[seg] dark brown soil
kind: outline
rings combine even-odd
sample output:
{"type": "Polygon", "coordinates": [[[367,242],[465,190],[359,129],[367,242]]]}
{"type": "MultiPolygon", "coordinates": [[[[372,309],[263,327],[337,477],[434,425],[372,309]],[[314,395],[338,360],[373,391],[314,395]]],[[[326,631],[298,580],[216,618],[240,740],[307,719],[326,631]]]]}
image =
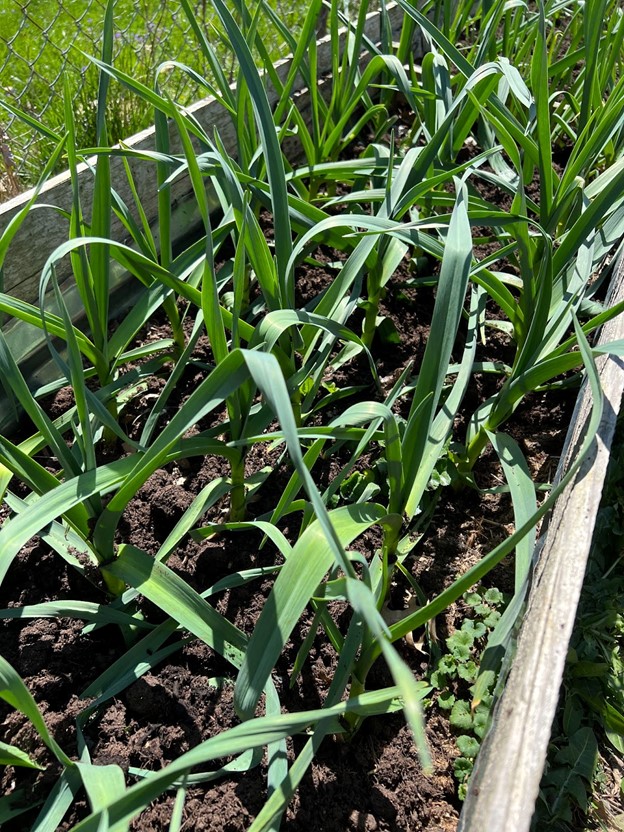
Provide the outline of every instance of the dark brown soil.
{"type": "MultiPolygon", "coordinates": [[[[400,714],[368,720],[350,743],[327,738],[289,808],[280,828],[290,832],[314,830],[329,832],[448,832],[455,829],[460,808],[452,772],[457,749],[445,715],[429,702],[426,709],[427,733],[436,772],[430,778],[422,773],[414,743],[400,714]]],[[[201,641],[192,639],[129,686],[88,720],[83,733],[93,763],[119,765],[133,782],[133,769],[157,770],[203,740],[235,724],[230,667],[201,641]]],[[[128,648],[115,625],[84,633],[82,622],[65,619],[2,620],[2,653],[23,677],[58,742],[71,757],[78,754],[76,718],[88,703],[78,696],[128,648]]],[[[436,509],[433,522],[408,564],[426,594],[432,597],[512,531],[513,515],[506,497],[465,490],[444,494],[436,509]]],[[[200,488],[224,472],[221,460],[209,456],[156,471],[130,504],[120,526],[120,538],[154,554],[200,488]]],[[[81,577],[37,538],[20,553],[0,589],[0,609],[55,599],[105,600],[101,589],[81,577]]],[[[188,789],[183,829],[235,832],[246,830],[266,799],[266,773],[264,763],[252,771],[188,789]]],[[[197,542],[185,537],[167,563],[199,592],[234,571],[273,564],[279,558],[269,545],[259,549],[260,538],[246,531],[197,542]]],[[[376,366],[387,390],[408,361],[419,362],[425,346],[433,300],[431,290],[409,289],[407,272],[396,277],[381,312],[393,318],[401,344],[374,344],[376,366]]],[[[572,390],[545,401],[539,396],[521,405],[509,429],[528,453],[538,481],[551,479],[575,397],[572,390]]],[[[309,663],[295,686],[289,691],[289,675],[295,654],[311,621],[304,619],[280,660],[276,681],[283,706],[292,711],[320,705],[328,688],[337,656],[326,642],[317,637],[309,663]]],[[[49,768],[41,773],[7,767],[1,778],[2,795],[25,787],[33,807],[43,801],[59,771],[25,718],[0,702],[0,740],[18,745],[49,768]]],[[[268,580],[216,595],[211,601],[246,634],[251,632],[272,584],[268,580]]],[[[271,508],[291,469],[258,445],[247,459],[247,474],[269,463],[276,468],[250,510],[256,516],[271,508]]],[[[133,822],[132,830],[167,830],[175,794],[157,800],[133,822]]],[[[136,436],[163,379],[157,379],[125,409],[124,423],[131,436],[136,436]]],[[[303,304],[313,299],[329,279],[319,257],[319,266],[299,275],[298,294],[303,304]]],[[[358,359],[336,373],[336,385],[369,384],[363,398],[375,397],[368,369],[358,359]]],[[[478,464],[475,477],[482,486],[501,484],[495,457],[487,454],[478,464]]],[[[203,370],[191,365],[171,399],[171,413],[194,388],[203,370]]],[[[454,605],[436,622],[439,639],[451,634],[461,620],[461,605],[454,605]]],[[[401,651],[419,677],[427,674],[428,654],[406,644],[401,651]]],[[[507,361],[509,348],[502,336],[495,336],[479,358],[507,361]]],[[[89,812],[85,797],[78,797],[59,829],[69,829],[89,812]]],[[[505,591],[511,589],[513,565],[504,562],[487,580],[505,591]]],[[[47,405],[55,417],[72,404],[71,390],[63,389],[47,405]]],[[[8,832],[30,829],[37,812],[35,808],[2,828],[8,832]]],[[[319,462],[318,478],[329,480],[341,466],[332,456],[319,462]]],[[[373,531],[355,544],[364,553],[372,553],[379,541],[373,531]]],[[[372,670],[371,684],[382,686],[391,683],[382,664],[372,670]]],[[[147,601],[140,602],[146,619],[157,623],[164,615],[147,601]]],[[[491,376],[479,379],[479,396],[493,392],[497,383],[491,376]]],[[[200,341],[195,358],[200,362],[210,360],[205,340],[200,341]]],[[[283,533],[296,535],[296,521],[282,523],[283,533]]],[[[303,743],[298,737],[289,744],[291,760],[303,743]]],[[[222,517],[219,504],[212,509],[213,520],[222,517]]],[[[145,334],[146,341],[164,333],[153,330],[145,334]]],[[[467,415],[476,402],[467,399],[467,415]]]]}

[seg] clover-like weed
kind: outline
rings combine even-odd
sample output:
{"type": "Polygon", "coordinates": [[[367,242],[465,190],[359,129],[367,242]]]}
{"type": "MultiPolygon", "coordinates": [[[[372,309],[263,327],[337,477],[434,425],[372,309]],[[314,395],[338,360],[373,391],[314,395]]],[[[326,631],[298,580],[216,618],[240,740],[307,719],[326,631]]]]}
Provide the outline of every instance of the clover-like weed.
{"type": "Polygon", "coordinates": [[[434,699],[440,709],[448,712],[450,725],[458,733],[456,740],[459,755],[454,762],[454,771],[458,786],[459,797],[463,800],[466,794],[466,785],[482,739],[488,727],[490,710],[493,702],[492,681],[477,703],[473,702],[474,685],[479,674],[479,661],[488,635],[499,621],[507,599],[499,589],[478,587],[462,596],[473,617],[466,618],[458,629],[445,640],[446,649],[436,661],[428,677],[437,692],[434,699]]]}

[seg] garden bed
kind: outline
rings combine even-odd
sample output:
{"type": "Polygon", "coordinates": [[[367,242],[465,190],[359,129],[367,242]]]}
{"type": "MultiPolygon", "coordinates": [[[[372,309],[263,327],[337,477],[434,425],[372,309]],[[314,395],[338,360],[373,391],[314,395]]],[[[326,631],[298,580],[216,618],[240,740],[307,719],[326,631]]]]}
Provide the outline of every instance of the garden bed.
{"type": "MultiPolygon", "coordinates": [[[[308,121],[289,106],[294,79],[312,73],[318,1],[304,22],[304,51],[281,30],[296,55],[268,98],[244,37],[255,38],[252,20],[237,24],[219,0],[214,3],[241,66],[238,93],[215,82],[236,131],[238,160],[188,112],[108,65],[112,20],[106,22],[100,95],[112,77],[158,108],[153,150],[108,148],[100,130],[90,225],[83,218],[79,181],[72,175],[70,241],[56,249],[42,270],[39,310],[3,295],[2,310],[41,330],[61,378],[31,393],[3,338],[0,369],[22,413],[18,437],[0,437],[0,481],[5,497],[0,534],[0,605],[3,622],[1,751],[5,764],[0,816],[6,829],[253,829],[376,830],[450,830],[456,827],[467,777],[488,722],[498,671],[509,663],[528,585],[538,525],[586,459],[601,423],[600,362],[604,353],[623,351],[617,335],[597,344],[594,333],[622,310],[620,296],[605,302],[605,262],[623,235],[620,86],[603,107],[580,90],[571,123],[586,139],[553,154],[549,87],[534,70],[531,86],[505,61],[485,62],[479,45],[470,62],[433,22],[408,5],[398,45],[385,18],[379,48],[366,41],[364,7],[342,64],[322,97],[311,82],[308,121]],[[129,206],[112,194],[110,170],[124,156],[156,173],[157,221],[149,222],[131,176],[129,206]],[[592,391],[587,427],[560,483],[553,480],[582,375],[592,391]],[[175,187],[182,177],[202,226],[199,237],[182,243],[171,234],[175,187]],[[121,268],[144,287],[133,306],[110,315],[110,291],[121,268]],[[56,273],[68,261],[89,328],[75,326],[56,273]],[[410,44],[417,23],[440,49],[415,66],[410,44]],[[305,159],[294,167],[282,154],[280,142],[296,137],[305,159]],[[110,238],[112,209],[132,239],[132,247],[110,238]],[[365,46],[374,54],[361,70],[358,55],[365,46]]],[[[503,21],[501,8],[481,33],[524,32],[522,11],[503,21]]],[[[543,13],[529,13],[535,53],[548,61],[543,13]]],[[[337,56],[338,11],[332,5],[329,55],[337,56]]],[[[79,160],[68,120],[70,159],[79,160]]]]}
{"type": "MultiPolygon", "coordinates": [[[[401,715],[367,721],[351,743],[328,738],[281,824],[283,829],[368,830],[455,830],[460,810],[452,764],[459,754],[447,714],[433,700],[426,713],[427,736],[434,762],[435,775],[424,775],[411,735],[401,715]]],[[[205,645],[193,640],[126,688],[83,729],[94,765],[118,764],[123,770],[157,770],[197,743],[235,724],[229,668],[205,645]]],[[[58,740],[69,753],[76,753],[75,719],[84,706],[76,697],[125,652],[124,642],[114,624],[87,636],[75,619],[4,621],[3,654],[24,678],[58,740]]],[[[428,596],[435,596],[509,534],[514,524],[509,497],[464,492],[444,495],[417,552],[412,573],[428,596]]],[[[209,458],[181,468],[173,464],[153,475],[127,508],[121,529],[122,539],[154,555],[201,488],[229,471],[218,458],[209,458]]],[[[19,555],[4,581],[0,608],[76,598],[100,603],[101,594],[65,564],[38,538],[19,555]]],[[[203,543],[185,540],[167,564],[199,592],[242,569],[272,567],[278,554],[271,545],[259,550],[260,532],[220,534],[203,543]]],[[[261,769],[189,790],[184,820],[201,830],[246,830],[266,799],[265,771],[261,769]]],[[[539,394],[516,413],[512,434],[527,451],[538,482],[551,482],[575,401],[576,392],[570,389],[547,402],[539,394]]],[[[393,280],[391,296],[405,295],[387,309],[401,336],[401,345],[379,346],[375,353],[380,376],[388,382],[424,349],[432,298],[431,290],[416,291],[403,286],[408,273],[393,280]]],[[[320,638],[315,639],[308,668],[293,691],[288,690],[295,657],[312,620],[309,615],[303,618],[280,660],[276,676],[285,707],[292,710],[318,707],[335,672],[337,654],[320,638]]],[[[272,585],[268,580],[261,585],[218,593],[212,602],[243,630],[251,634],[272,585]]],[[[417,677],[426,678],[438,647],[428,646],[419,631],[400,651],[417,677]]],[[[9,768],[1,791],[26,788],[30,805],[46,797],[50,773],[23,773],[18,780],[9,768]]],[[[26,719],[5,709],[2,739],[34,751],[39,744],[26,719]]],[[[166,828],[175,797],[160,798],[132,827],[143,831],[166,828]]],[[[441,645],[472,612],[462,601],[434,620],[437,639],[441,645]]],[[[251,517],[270,511],[272,494],[282,489],[290,468],[282,463],[265,484],[268,495],[250,506],[251,517]]],[[[136,400],[125,416],[137,436],[162,378],[136,400]]],[[[513,562],[506,561],[488,576],[487,585],[513,593],[513,562]]],[[[500,482],[501,466],[490,456],[479,463],[477,474],[482,487],[500,482]]],[[[56,419],[74,402],[70,388],[63,388],[48,403],[49,414],[56,419]]],[[[357,385],[366,371],[358,361],[340,371],[340,386],[357,385]]],[[[297,287],[303,298],[315,292],[322,271],[300,274],[297,287]]],[[[258,451],[248,462],[248,475],[275,464],[275,453],[258,451]]],[[[176,392],[182,403],[203,376],[191,368],[176,392]]],[[[502,337],[484,352],[482,360],[503,361],[508,357],[502,337]]],[[[366,534],[355,546],[368,558],[380,544],[379,534],[366,534]]],[[[86,800],[81,800],[60,828],[69,830],[88,812],[86,800]]],[[[145,334],[145,342],[169,335],[165,321],[153,324],[145,334]]],[[[38,812],[34,811],[4,828],[27,830],[38,812]]],[[[163,614],[147,603],[142,609],[148,622],[160,623],[163,614]]],[[[328,459],[319,482],[329,481],[341,462],[328,459]]],[[[198,361],[211,360],[204,343],[193,357],[198,361]]],[[[458,696],[468,697],[468,684],[459,682],[453,687],[458,696]]],[[[372,684],[392,683],[380,667],[372,684]]],[[[407,588],[401,583],[394,588],[397,608],[407,588]]],[[[227,506],[215,505],[212,520],[221,521],[227,506]]],[[[295,543],[296,528],[281,529],[295,543]]],[[[300,749],[302,741],[293,740],[292,752],[300,749]]],[[[42,749],[41,762],[52,762],[42,749]]]]}

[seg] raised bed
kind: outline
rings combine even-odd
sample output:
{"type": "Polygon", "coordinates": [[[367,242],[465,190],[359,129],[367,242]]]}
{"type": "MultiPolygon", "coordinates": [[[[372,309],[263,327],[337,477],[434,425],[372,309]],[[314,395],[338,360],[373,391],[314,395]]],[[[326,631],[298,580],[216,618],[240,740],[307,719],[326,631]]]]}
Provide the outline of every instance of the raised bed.
{"type": "MultiPolygon", "coordinates": [[[[548,530],[540,544],[532,589],[515,660],[507,686],[496,710],[493,725],[479,756],[459,827],[473,832],[528,829],[541,772],[563,666],[599,498],[624,379],[620,360],[603,358],[600,373],[608,404],[600,431],[600,442],[559,502],[544,528],[548,530]]],[[[14,243],[5,265],[5,291],[31,301],[37,297],[38,278],[46,258],[66,236],[56,214],[43,209],[32,212],[14,243]],[[45,240],[45,244],[33,249],[33,240],[45,240]]],[[[198,226],[199,216],[188,179],[175,182],[177,240],[181,241],[198,226]]],[[[588,393],[582,390],[562,463],[561,475],[579,447],[590,406],[588,393]]],[[[234,149],[230,121],[213,102],[200,102],[191,110],[203,125],[216,122],[229,150],[234,149]]],[[[45,184],[37,201],[69,208],[72,193],[66,173],[45,184]]],[[[9,329],[7,336],[17,356],[38,362],[40,343],[33,344],[30,332],[18,326],[9,329]]],[[[0,233],[29,201],[28,193],[0,207],[0,233]]],[[[156,189],[152,180],[143,179],[145,168],[135,169],[141,194],[154,214],[156,189]]],[[[137,149],[154,149],[152,130],[129,139],[128,145],[137,149]]],[[[611,298],[615,303],[623,298],[624,266],[617,267],[611,298]]],[[[602,341],[620,339],[623,331],[619,320],[604,329],[602,341]]],[[[80,173],[86,203],[92,186],[92,173],[85,166],[80,173]]],[[[329,39],[319,40],[319,60],[330,66],[329,39]]],[[[402,16],[397,7],[391,7],[392,24],[399,30],[402,16]]],[[[120,161],[112,162],[120,190],[124,188],[120,161]]],[[[284,78],[290,64],[288,58],[276,66],[284,78]]],[[[378,23],[372,15],[367,26],[372,38],[378,23]]],[[[306,92],[302,90],[298,98],[305,111],[306,92]]],[[[123,285],[124,274],[118,273],[119,285],[123,285]]],[[[80,314],[76,302],[73,311],[80,314]]]]}

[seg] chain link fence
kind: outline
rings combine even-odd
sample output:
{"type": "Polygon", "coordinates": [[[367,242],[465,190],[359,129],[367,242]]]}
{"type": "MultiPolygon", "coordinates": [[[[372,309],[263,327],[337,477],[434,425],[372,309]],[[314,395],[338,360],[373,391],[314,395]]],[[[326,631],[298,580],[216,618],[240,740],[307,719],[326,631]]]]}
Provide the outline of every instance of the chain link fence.
{"type": "MultiPolygon", "coordinates": [[[[0,0],[0,103],[7,107],[0,106],[0,201],[4,201],[33,185],[37,180],[54,144],[14,111],[19,111],[53,131],[61,131],[64,121],[63,85],[66,74],[72,94],[78,144],[84,148],[95,144],[95,114],[98,78],[97,71],[86,55],[100,56],[101,36],[106,0],[0,0]]],[[[179,3],[159,0],[116,0],[115,9],[114,65],[150,85],[157,65],[166,60],[178,60],[191,66],[202,74],[207,73],[187,19],[179,3]]],[[[113,141],[128,137],[151,123],[152,115],[147,106],[119,85],[112,83],[109,96],[108,119],[109,138],[113,141]]],[[[167,92],[185,105],[200,96],[199,88],[182,73],[170,73],[167,92]]],[[[220,43],[219,30],[208,2],[200,0],[193,5],[196,16],[205,26],[214,46],[220,43]]],[[[301,1],[278,0],[278,11],[293,32],[304,7],[301,1]]],[[[277,58],[283,50],[274,30],[267,25],[268,47],[277,58]]],[[[233,76],[235,60],[223,50],[223,66],[233,76]]]]}

